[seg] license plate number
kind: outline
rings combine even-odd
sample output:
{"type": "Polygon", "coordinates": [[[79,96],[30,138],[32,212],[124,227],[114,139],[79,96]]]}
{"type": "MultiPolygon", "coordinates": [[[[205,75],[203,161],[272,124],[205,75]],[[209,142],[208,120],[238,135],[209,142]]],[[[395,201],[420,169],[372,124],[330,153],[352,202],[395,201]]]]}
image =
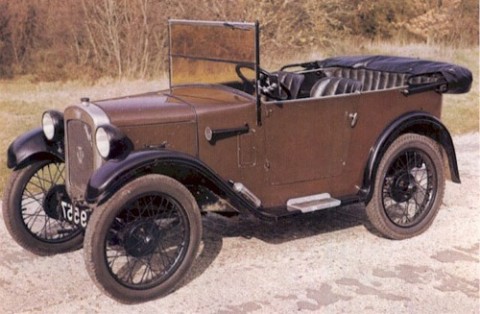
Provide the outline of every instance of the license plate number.
{"type": "Polygon", "coordinates": [[[64,219],[67,221],[80,226],[84,228],[86,228],[88,222],[89,216],[89,212],[83,209],[79,209],[78,207],[74,206],[71,204],[64,201],[61,201],[61,205],[64,219]]]}

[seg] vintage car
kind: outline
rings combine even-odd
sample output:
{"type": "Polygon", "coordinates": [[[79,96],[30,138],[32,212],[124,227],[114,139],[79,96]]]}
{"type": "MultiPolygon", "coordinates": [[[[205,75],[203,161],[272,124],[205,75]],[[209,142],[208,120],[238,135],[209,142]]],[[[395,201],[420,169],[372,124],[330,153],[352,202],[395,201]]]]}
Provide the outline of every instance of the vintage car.
{"type": "Polygon", "coordinates": [[[460,179],[453,142],[448,130],[440,121],[443,93],[466,93],[471,86],[472,76],[467,69],[451,64],[408,58],[384,56],[341,57],[284,66],[278,71],[268,72],[260,66],[259,23],[243,23],[169,20],[169,89],[121,98],[93,101],[87,98],[61,112],[45,111],[41,126],[17,138],[8,149],[8,167],[14,170],[4,194],[3,213],[6,225],[13,238],[28,251],[41,255],[70,251],[83,246],[88,273],[101,290],[120,302],[134,303],[159,297],[171,292],[186,274],[195,258],[202,238],[202,214],[215,200],[221,200],[240,214],[273,220],[354,203],[365,203],[367,216],[380,234],[392,239],[403,239],[419,235],[431,225],[442,203],[446,178],[458,183],[460,179]]]}

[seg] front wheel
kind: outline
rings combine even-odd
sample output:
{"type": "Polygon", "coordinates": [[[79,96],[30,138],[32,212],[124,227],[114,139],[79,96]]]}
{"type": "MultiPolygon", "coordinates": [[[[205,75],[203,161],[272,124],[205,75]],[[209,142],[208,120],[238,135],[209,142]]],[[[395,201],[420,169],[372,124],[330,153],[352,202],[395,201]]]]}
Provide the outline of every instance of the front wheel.
{"type": "Polygon", "coordinates": [[[104,293],[123,303],[134,303],[153,299],[171,292],[191,267],[199,247],[202,232],[200,211],[194,197],[184,186],[174,179],[160,175],[146,175],[127,184],[102,206],[94,210],[87,226],[84,245],[86,267],[91,278],[104,293]]]}
{"type": "Polygon", "coordinates": [[[65,167],[64,162],[49,160],[35,162],[22,169],[15,171],[10,178],[5,190],[3,201],[3,216],[7,229],[16,242],[26,249],[38,255],[48,255],[71,251],[81,247],[83,240],[83,232],[81,228],[65,220],[62,214],[61,202],[71,203],[65,188],[65,167]]]}
{"type": "Polygon", "coordinates": [[[372,225],[385,237],[393,239],[403,239],[412,237],[420,234],[427,230],[432,223],[438,212],[442,202],[445,185],[443,161],[439,145],[429,138],[416,134],[405,134],[396,139],[386,151],[378,167],[376,175],[373,196],[366,208],[366,212],[372,225]]]}

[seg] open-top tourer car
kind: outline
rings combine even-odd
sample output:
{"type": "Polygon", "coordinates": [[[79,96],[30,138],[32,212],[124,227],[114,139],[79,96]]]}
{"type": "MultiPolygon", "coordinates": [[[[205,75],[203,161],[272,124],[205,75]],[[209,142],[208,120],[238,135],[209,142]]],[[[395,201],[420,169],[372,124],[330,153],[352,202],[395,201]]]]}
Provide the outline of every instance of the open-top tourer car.
{"type": "Polygon", "coordinates": [[[467,69],[451,64],[408,58],[384,56],[340,57],[283,66],[279,71],[270,72],[261,67],[258,23],[241,23],[169,20],[170,89],[116,99],[98,100],[83,99],[63,112],[47,111],[42,116],[42,126],[18,137],[8,149],[8,167],[14,170],[5,191],[3,206],[4,221],[13,238],[26,249],[41,255],[60,253],[84,246],[86,266],[93,281],[109,296],[126,303],[139,302],[167,294],[178,284],[192,265],[202,237],[201,215],[210,201],[221,200],[241,214],[273,220],[354,203],[365,203],[367,216],[380,234],[393,239],[404,239],[423,233],[432,223],[442,202],[446,177],[459,184],[460,180],[452,137],[440,120],[443,93],[466,93],[471,86],[472,76],[467,69]]]}

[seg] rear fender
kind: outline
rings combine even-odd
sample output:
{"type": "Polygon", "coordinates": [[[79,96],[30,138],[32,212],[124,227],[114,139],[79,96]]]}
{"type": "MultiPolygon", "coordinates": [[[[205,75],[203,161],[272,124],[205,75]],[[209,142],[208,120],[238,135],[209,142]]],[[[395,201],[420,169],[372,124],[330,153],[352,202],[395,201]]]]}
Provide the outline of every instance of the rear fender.
{"type": "Polygon", "coordinates": [[[452,138],[449,132],[440,120],[435,117],[424,112],[411,112],[400,117],[386,128],[370,151],[368,162],[365,168],[363,185],[359,193],[360,197],[368,204],[373,194],[373,188],[378,166],[385,152],[393,141],[401,135],[407,133],[414,133],[426,136],[438,142],[443,148],[446,154],[450,171],[449,176],[452,181],[456,183],[461,183],[460,178],[455,150],[452,138]]]}
{"type": "Polygon", "coordinates": [[[199,160],[191,156],[182,153],[165,150],[146,150],[133,152],[123,160],[110,160],[93,173],[89,181],[86,192],[85,199],[88,203],[102,204],[110,198],[116,192],[127,183],[143,175],[155,173],[172,177],[186,186],[203,186],[214,192],[227,198],[232,204],[236,208],[240,211],[246,209],[253,212],[253,207],[247,201],[234,191],[231,184],[220,177],[211,169],[199,160]]]}
{"type": "Polygon", "coordinates": [[[37,160],[49,159],[65,160],[64,151],[64,146],[63,142],[51,142],[46,139],[41,128],[36,128],[20,136],[12,142],[7,151],[7,167],[15,170],[20,169],[37,160]]]}

